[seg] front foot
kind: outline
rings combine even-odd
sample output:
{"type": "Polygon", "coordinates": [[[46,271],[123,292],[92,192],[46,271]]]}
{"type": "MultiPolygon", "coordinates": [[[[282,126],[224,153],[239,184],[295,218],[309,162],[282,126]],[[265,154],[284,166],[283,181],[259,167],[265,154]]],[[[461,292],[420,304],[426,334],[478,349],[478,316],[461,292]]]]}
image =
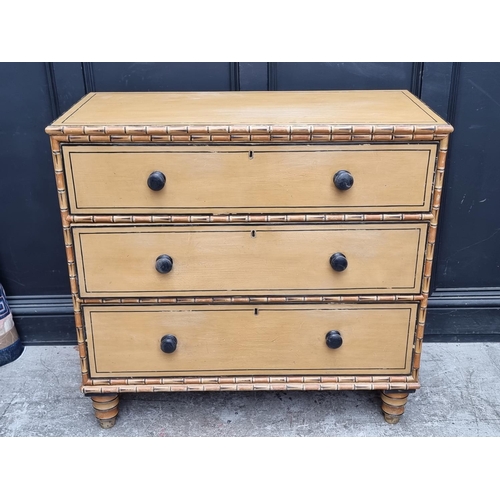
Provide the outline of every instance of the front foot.
{"type": "Polygon", "coordinates": [[[92,402],[96,417],[101,427],[105,429],[109,429],[115,425],[116,419],[119,409],[119,398],[118,394],[100,394],[100,395],[91,395],[92,402]]]}
{"type": "Polygon", "coordinates": [[[382,409],[386,422],[392,424],[396,424],[400,419],[404,412],[409,392],[392,393],[387,391],[382,391],[381,395],[382,401],[382,409]]]}

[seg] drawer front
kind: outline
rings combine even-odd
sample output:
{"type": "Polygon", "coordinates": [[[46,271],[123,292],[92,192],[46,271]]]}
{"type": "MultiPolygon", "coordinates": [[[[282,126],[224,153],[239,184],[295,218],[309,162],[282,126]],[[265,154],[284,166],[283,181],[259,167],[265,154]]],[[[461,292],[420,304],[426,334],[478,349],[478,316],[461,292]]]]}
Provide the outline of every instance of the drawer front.
{"type": "Polygon", "coordinates": [[[146,376],[150,377],[194,375],[329,374],[410,374],[417,307],[416,303],[400,304],[262,306],[257,308],[244,306],[84,306],[85,326],[89,351],[91,377],[121,376],[126,377],[146,376]],[[161,350],[161,339],[167,335],[174,335],[177,341],[175,352],[166,353],[161,350]],[[342,346],[332,349],[327,346],[325,338],[329,331],[338,331],[342,339],[342,346]]]}
{"type": "Polygon", "coordinates": [[[337,212],[418,212],[429,211],[437,146],[433,144],[414,145],[279,146],[232,146],[228,147],[184,146],[63,146],[63,153],[71,212],[76,214],[185,213],[222,213],[337,212]],[[334,186],[333,177],[341,170],[347,170],[355,181],[350,189],[342,190],[334,186]],[[165,175],[165,187],[156,191],[148,188],[148,177],[157,170],[165,175]]]}
{"type": "Polygon", "coordinates": [[[427,224],[373,224],[245,226],[137,227],[73,227],[80,292],[82,297],[179,296],[218,295],[276,295],[406,293],[420,293],[427,224]],[[346,270],[334,270],[330,260],[335,253],[334,266],[342,264],[342,254],[347,262],[346,270]],[[167,261],[169,257],[172,263],[171,271],[167,261]]]}

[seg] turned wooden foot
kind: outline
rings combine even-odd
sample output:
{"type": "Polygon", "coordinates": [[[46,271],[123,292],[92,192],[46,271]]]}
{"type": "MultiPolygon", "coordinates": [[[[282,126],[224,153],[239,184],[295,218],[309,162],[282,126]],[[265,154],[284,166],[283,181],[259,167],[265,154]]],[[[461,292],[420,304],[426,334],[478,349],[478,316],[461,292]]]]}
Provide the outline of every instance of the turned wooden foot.
{"type": "Polygon", "coordinates": [[[389,393],[386,391],[382,391],[381,397],[382,399],[382,409],[386,422],[393,424],[397,423],[404,412],[409,392],[393,393],[389,393]]]}
{"type": "Polygon", "coordinates": [[[119,398],[118,394],[107,394],[105,395],[92,395],[91,397],[96,417],[99,423],[102,428],[108,429],[114,426],[119,409],[119,398]]]}

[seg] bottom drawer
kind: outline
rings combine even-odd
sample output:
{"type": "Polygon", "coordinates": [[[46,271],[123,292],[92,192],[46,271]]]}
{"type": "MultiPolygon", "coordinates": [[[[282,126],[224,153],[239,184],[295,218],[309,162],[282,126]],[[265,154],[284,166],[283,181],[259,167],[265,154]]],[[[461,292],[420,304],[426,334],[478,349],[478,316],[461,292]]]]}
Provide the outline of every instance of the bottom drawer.
{"type": "MultiPolygon", "coordinates": [[[[349,374],[410,374],[417,307],[417,303],[399,303],[395,304],[320,304],[268,306],[143,306],[84,306],[84,315],[89,354],[90,373],[92,377],[159,377],[164,376],[316,374],[334,375],[349,374]],[[343,344],[336,348],[327,347],[326,336],[331,331],[339,332],[343,344]],[[174,352],[168,353],[162,351],[162,340],[167,335],[174,336],[177,342],[174,352]]],[[[174,345],[170,336],[163,346],[167,350],[174,345]]],[[[339,335],[330,334],[333,343],[339,343],[339,335]]]]}

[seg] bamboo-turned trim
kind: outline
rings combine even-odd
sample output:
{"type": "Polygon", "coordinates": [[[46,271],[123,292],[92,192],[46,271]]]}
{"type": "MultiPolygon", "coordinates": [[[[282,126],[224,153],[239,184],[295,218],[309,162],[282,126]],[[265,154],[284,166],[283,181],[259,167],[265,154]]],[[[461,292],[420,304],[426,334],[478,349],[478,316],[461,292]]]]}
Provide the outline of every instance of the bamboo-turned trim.
{"type": "Polygon", "coordinates": [[[131,215],[67,215],[67,221],[71,223],[87,223],[118,224],[122,223],[147,224],[153,223],[164,224],[224,223],[296,223],[307,222],[311,223],[332,222],[342,222],[411,221],[421,221],[432,220],[434,216],[432,213],[389,213],[387,214],[305,214],[243,215],[143,215],[139,216],[131,215]]]}
{"type": "Polygon", "coordinates": [[[65,244],[72,300],[76,327],[77,341],[81,367],[82,383],[85,384],[89,381],[89,371],[83,324],[83,318],[80,305],[81,303],[78,294],[77,275],[76,270],[73,241],[70,224],[68,217],[69,207],[60,148],[60,143],[51,136],[51,144],[58,196],[62,222],[64,240],[65,244]]]}
{"type": "Polygon", "coordinates": [[[424,295],[334,295],[332,296],[229,296],[207,297],[146,297],[138,298],[134,297],[130,298],[82,298],[77,300],[83,305],[150,304],[188,305],[191,304],[204,305],[243,304],[273,304],[296,303],[368,303],[381,302],[385,303],[416,302],[423,300],[424,295]]]}
{"type": "Polygon", "coordinates": [[[82,391],[86,394],[91,394],[153,392],[228,391],[282,391],[297,390],[301,391],[340,390],[413,390],[420,388],[420,384],[410,376],[264,376],[242,377],[171,377],[167,378],[91,379],[88,384],[82,387],[82,391]]]}
{"type": "Polygon", "coordinates": [[[437,167],[433,192],[432,211],[433,217],[429,225],[423,272],[422,291],[423,298],[421,302],[418,314],[415,341],[415,349],[414,353],[412,375],[417,381],[420,366],[422,347],[426,317],[430,287],[431,272],[437,233],[437,227],[442,191],[448,144],[448,136],[440,141],[440,146],[438,154],[437,167]]]}
{"type": "Polygon", "coordinates": [[[228,126],[216,125],[178,126],[146,126],[142,125],[114,126],[85,126],[81,125],[61,126],[51,125],[45,128],[46,133],[53,136],[60,142],[118,142],[203,142],[207,143],[226,142],[335,142],[346,141],[350,142],[381,141],[397,142],[406,141],[431,141],[442,140],[453,131],[453,127],[449,125],[357,125],[350,126],[340,125],[311,125],[248,125],[228,126]]]}

